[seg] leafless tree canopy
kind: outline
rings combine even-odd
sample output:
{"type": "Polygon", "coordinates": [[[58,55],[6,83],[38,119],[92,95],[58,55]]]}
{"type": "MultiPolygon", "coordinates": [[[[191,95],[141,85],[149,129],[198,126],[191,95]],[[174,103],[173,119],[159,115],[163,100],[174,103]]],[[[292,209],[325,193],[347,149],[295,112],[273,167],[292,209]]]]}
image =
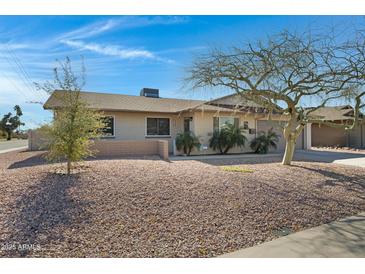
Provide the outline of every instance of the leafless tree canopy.
{"type": "Polygon", "coordinates": [[[330,37],[292,34],[287,31],[263,41],[234,48],[228,51],[216,49],[196,59],[191,68],[188,79],[195,88],[210,86],[226,87],[235,91],[243,96],[272,110],[280,110],[291,115],[295,114],[298,122],[303,124],[314,121],[310,114],[315,110],[332,102],[337,99],[347,99],[355,103],[354,107],[358,110],[365,105],[360,101],[364,94],[362,88],[365,78],[365,48],[363,36],[359,35],[354,41],[348,41],[338,45],[330,37]],[[301,105],[301,100],[309,97],[316,98],[318,104],[310,110],[305,110],[301,105]]]}
{"type": "Polygon", "coordinates": [[[210,86],[216,86],[228,88],[242,95],[244,99],[253,101],[272,111],[279,111],[286,115],[288,119],[283,129],[283,133],[286,143],[285,153],[283,159],[283,165],[290,165],[293,158],[296,140],[307,123],[316,122],[323,123],[335,127],[342,127],[350,129],[356,126],[359,120],[360,109],[365,106],[361,99],[365,96],[363,88],[365,77],[365,52],[364,37],[359,31],[353,40],[340,43],[328,36],[300,35],[284,32],[263,41],[232,48],[230,51],[214,50],[196,59],[191,68],[188,79],[195,88],[210,86]],[[331,103],[345,99],[352,103],[354,110],[354,116],[351,122],[340,124],[324,120],[313,115],[314,111],[331,103]],[[306,99],[316,99],[317,104],[311,108],[304,108],[302,103],[306,99]]]}

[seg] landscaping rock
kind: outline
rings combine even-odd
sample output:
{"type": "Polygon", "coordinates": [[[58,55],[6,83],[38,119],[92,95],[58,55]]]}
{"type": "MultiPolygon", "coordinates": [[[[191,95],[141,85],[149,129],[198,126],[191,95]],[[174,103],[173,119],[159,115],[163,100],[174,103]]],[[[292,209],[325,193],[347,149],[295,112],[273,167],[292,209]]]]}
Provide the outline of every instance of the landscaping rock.
{"type": "Polygon", "coordinates": [[[342,218],[365,210],[365,169],[326,163],[293,162],[293,166],[283,166],[278,163],[279,158],[271,157],[258,164],[253,159],[242,163],[242,159],[201,161],[192,160],[171,162],[155,159],[107,159],[86,161],[79,165],[71,176],[63,175],[64,164],[47,164],[41,157],[41,152],[12,152],[0,155],[0,255],[4,257],[212,257],[246,247],[252,246],[278,237],[277,229],[284,228],[294,232],[342,218]],[[227,165],[239,166],[254,172],[227,172],[221,168],[227,165]],[[23,249],[18,246],[28,244],[23,249]]]}

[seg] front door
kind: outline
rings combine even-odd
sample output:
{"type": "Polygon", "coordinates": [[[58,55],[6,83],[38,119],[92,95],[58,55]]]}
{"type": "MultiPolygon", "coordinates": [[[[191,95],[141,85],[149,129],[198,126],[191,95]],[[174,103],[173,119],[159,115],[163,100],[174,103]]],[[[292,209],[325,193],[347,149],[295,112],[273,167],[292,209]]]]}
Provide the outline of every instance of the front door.
{"type": "Polygon", "coordinates": [[[191,117],[185,117],[184,120],[184,132],[188,132],[192,131],[192,122],[193,118],[191,117]]]}

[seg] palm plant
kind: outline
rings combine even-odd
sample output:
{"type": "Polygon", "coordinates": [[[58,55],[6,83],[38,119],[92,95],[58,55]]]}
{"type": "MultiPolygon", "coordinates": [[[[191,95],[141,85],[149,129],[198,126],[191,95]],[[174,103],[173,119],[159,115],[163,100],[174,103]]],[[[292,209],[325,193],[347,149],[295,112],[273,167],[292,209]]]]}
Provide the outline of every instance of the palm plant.
{"type": "Polygon", "coordinates": [[[235,146],[241,147],[245,147],[244,146],[247,140],[246,136],[243,133],[244,129],[241,127],[236,127],[235,125],[227,123],[219,130],[214,131],[212,138],[210,140],[209,146],[214,150],[219,150],[221,154],[227,154],[229,150],[235,146]]]}
{"type": "Polygon", "coordinates": [[[279,135],[274,132],[272,128],[266,133],[262,133],[257,137],[251,141],[250,146],[252,150],[256,153],[261,154],[267,154],[269,150],[270,146],[271,147],[275,149],[277,148],[277,143],[279,140],[279,135]]]}
{"type": "Polygon", "coordinates": [[[179,151],[183,151],[185,155],[190,155],[193,148],[195,148],[199,149],[201,145],[198,138],[191,132],[189,131],[190,132],[186,132],[177,134],[175,141],[176,147],[179,151]]]}

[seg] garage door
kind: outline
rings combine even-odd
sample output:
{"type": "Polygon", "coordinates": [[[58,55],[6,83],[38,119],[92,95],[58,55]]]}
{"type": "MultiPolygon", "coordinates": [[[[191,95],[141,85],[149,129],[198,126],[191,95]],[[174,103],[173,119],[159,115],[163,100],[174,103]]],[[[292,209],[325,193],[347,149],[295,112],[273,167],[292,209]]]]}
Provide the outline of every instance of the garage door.
{"type": "MultiPolygon", "coordinates": [[[[283,136],[282,128],[282,124],[281,123],[277,121],[263,120],[258,120],[257,123],[257,133],[264,132],[266,132],[272,128],[279,136],[279,141],[277,145],[277,149],[276,151],[284,151],[285,149],[285,140],[283,136]]],[[[303,130],[301,134],[298,138],[296,144],[296,148],[299,149],[303,149],[304,137],[304,135],[303,130]]],[[[274,151],[272,148],[271,151],[274,151]]]]}
{"type": "Polygon", "coordinates": [[[325,125],[312,124],[311,132],[312,136],[311,135],[312,141],[312,146],[316,147],[327,146],[347,146],[348,137],[347,134],[346,130],[343,128],[338,128],[332,127],[325,125]]]}

